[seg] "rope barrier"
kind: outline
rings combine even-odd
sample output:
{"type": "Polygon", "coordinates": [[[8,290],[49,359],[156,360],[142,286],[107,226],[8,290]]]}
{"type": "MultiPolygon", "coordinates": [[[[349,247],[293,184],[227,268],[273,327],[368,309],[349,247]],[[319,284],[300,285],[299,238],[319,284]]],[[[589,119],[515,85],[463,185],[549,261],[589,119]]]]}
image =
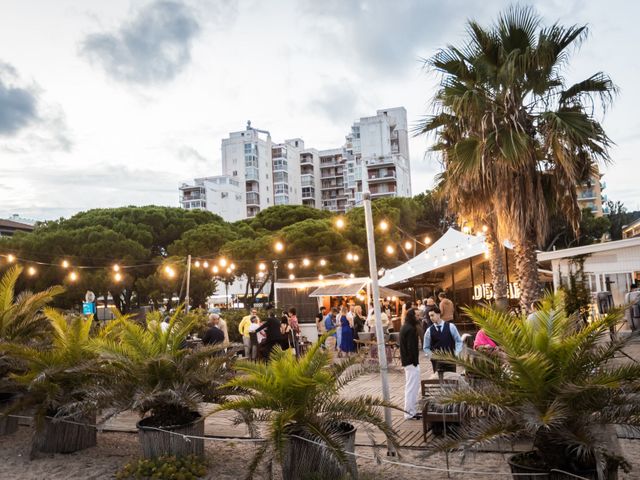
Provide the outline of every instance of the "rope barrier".
{"type": "MultiPolygon", "coordinates": [[[[342,453],[375,462],[377,464],[381,463],[409,468],[445,473],[456,473],[466,475],[480,475],[493,476],[497,475],[510,476],[538,476],[536,477],[548,476],[547,472],[539,473],[532,473],[492,472],[476,470],[467,470],[433,467],[405,462],[394,461],[359,453],[342,450],[342,453]]],[[[263,443],[267,440],[259,438],[244,438],[210,437],[184,434],[164,429],[157,427],[145,426],[143,430],[153,430],[181,437],[186,441],[197,440],[233,443],[263,443]]],[[[100,432],[103,432],[104,424],[95,424],[77,422],[72,420],[58,418],[47,416],[46,418],[59,422],[67,423],[94,428],[100,432]]],[[[290,438],[295,438],[315,445],[325,449],[329,448],[326,444],[296,435],[289,435],[290,438]]],[[[560,473],[564,474],[579,480],[589,480],[589,479],[572,473],[557,469],[552,469],[551,472],[560,473]]],[[[5,417],[33,420],[33,416],[9,415],[5,417]]]]}

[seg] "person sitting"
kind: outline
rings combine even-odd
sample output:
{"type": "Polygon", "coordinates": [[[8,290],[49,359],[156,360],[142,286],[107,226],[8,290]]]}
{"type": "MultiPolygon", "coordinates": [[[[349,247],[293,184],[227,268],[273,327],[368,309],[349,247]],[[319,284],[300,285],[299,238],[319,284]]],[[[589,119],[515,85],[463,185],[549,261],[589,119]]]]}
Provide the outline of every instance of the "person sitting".
{"type": "Polygon", "coordinates": [[[228,346],[230,342],[229,343],[229,338],[228,331],[226,323],[221,317],[218,313],[213,313],[209,315],[209,319],[216,319],[216,326],[223,332],[224,338],[223,342],[225,346],[228,346]]]}
{"type": "Polygon", "coordinates": [[[480,329],[476,334],[473,345],[474,350],[494,349],[497,348],[497,344],[487,335],[483,329],[480,329]]]}

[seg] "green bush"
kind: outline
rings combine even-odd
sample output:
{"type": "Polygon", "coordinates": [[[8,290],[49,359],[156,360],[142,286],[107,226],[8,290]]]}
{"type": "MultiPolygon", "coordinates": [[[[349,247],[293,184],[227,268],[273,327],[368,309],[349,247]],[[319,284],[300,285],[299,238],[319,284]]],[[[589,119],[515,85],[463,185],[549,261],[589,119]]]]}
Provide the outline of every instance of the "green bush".
{"type": "Polygon", "coordinates": [[[116,473],[116,479],[120,480],[129,479],[137,479],[144,480],[148,479],[177,480],[194,480],[202,477],[206,475],[207,467],[205,462],[200,458],[194,455],[190,455],[185,457],[167,456],[163,456],[153,459],[142,459],[130,462],[116,473]]]}

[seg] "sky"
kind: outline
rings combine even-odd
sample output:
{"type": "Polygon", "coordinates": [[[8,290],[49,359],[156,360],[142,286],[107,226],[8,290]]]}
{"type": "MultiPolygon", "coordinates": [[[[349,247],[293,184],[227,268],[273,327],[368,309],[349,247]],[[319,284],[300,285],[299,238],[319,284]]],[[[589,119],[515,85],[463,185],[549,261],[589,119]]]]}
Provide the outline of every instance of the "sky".
{"type": "MultiPolygon", "coordinates": [[[[331,0],[109,0],[0,0],[0,218],[15,214],[39,220],[60,218],[92,208],[148,204],[178,206],[178,185],[181,180],[220,174],[220,142],[230,132],[244,129],[248,119],[254,127],[270,131],[275,142],[301,136],[307,147],[332,148],[342,145],[352,123],[360,117],[374,115],[377,109],[405,106],[410,125],[415,125],[429,109],[437,78],[425,70],[421,61],[448,44],[461,44],[465,37],[465,23],[470,17],[488,26],[511,2],[496,0],[373,0],[369,1],[331,0]]],[[[640,69],[636,47],[638,3],[625,1],[542,0],[531,3],[548,23],[588,24],[590,36],[571,59],[565,74],[569,84],[602,70],[610,75],[621,91],[603,118],[605,129],[616,144],[610,152],[613,163],[602,167],[608,199],[623,201],[630,210],[640,209],[636,151],[640,151],[640,91],[637,87],[640,69]]],[[[432,139],[423,137],[410,139],[413,194],[431,187],[440,166],[437,156],[428,152],[432,139]]]]}

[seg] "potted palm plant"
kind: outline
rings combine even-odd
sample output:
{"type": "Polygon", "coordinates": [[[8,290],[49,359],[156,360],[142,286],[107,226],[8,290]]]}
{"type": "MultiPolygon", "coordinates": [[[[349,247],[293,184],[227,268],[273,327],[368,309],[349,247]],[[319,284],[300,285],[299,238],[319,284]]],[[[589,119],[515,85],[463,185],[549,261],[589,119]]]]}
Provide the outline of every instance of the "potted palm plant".
{"type": "Polygon", "coordinates": [[[96,445],[95,411],[87,401],[86,391],[90,388],[96,377],[93,373],[97,356],[89,347],[92,317],[85,318],[78,316],[69,319],[55,310],[47,307],[43,311],[51,325],[51,345],[47,347],[18,344],[6,344],[3,351],[26,366],[24,372],[11,374],[12,380],[25,389],[25,394],[13,406],[10,411],[28,408],[34,408],[35,432],[32,448],[32,455],[37,451],[49,453],[68,453],[96,445]]]}
{"type": "Polygon", "coordinates": [[[629,465],[614,448],[615,435],[608,435],[610,424],[625,424],[640,427],[640,364],[615,359],[631,338],[610,339],[610,329],[620,322],[622,316],[618,312],[596,319],[586,326],[576,315],[566,315],[562,295],[545,297],[541,308],[531,320],[486,307],[470,308],[465,311],[499,346],[500,354],[478,351],[469,359],[449,356],[439,357],[460,365],[469,373],[482,379],[474,388],[445,392],[441,401],[446,404],[463,403],[486,413],[470,421],[454,439],[448,438],[435,443],[434,447],[440,449],[460,448],[467,449],[500,439],[531,438],[533,451],[511,457],[509,463],[515,478],[528,478],[525,474],[536,474],[530,478],[573,478],[577,475],[585,479],[614,480],[620,467],[627,469],[629,465]]]}
{"type": "Polygon", "coordinates": [[[194,327],[194,320],[181,321],[179,308],[171,318],[167,328],[163,328],[157,318],[150,314],[145,328],[120,315],[108,331],[94,340],[93,347],[102,360],[102,383],[90,393],[96,404],[106,407],[106,416],[127,410],[137,411],[142,418],[137,425],[143,454],[147,459],[164,455],[203,455],[204,443],[202,439],[186,438],[182,435],[202,437],[204,433],[204,418],[199,411],[201,402],[216,402],[222,399],[227,389],[222,386],[229,381],[234,352],[230,350],[226,352],[222,346],[204,347],[193,350],[185,347],[185,339],[194,327]]]}
{"type": "Polygon", "coordinates": [[[238,411],[252,432],[256,433],[256,421],[266,422],[266,441],[258,450],[249,467],[248,478],[252,478],[265,456],[274,454],[277,461],[281,464],[283,476],[286,480],[295,480],[308,477],[310,473],[317,474],[317,478],[357,478],[357,468],[354,456],[347,453],[354,453],[356,428],[354,422],[376,428],[385,434],[392,446],[396,447],[396,434],[383,420],[380,410],[384,406],[394,407],[377,398],[363,395],[346,399],[340,395],[344,387],[360,373],[355,358],[346,359],[340,363],[334,363],[330,352],[320,347],[328,335],[325,335],[298,359],[292,351],[275,348],[268,363],[244,361],[237,361],[236,368],[240,374],[227,385],[245,393],[222,405],[221,409],[238,411]]]}
{"type": "MultiPolygon", "coordinates": [[[[16,283],[24,268],[17,265],[7,270],[0,281],[0,413],[13,405],[21,393],[20,388],[10,379],[10,373],[22,371],[24,367],[18,363],[16,358],[4,353],[3,346],[9,343],[28,345],[33,345],[42,340],[49,331],[50,324],[43,314],[42,309],[53,300],[55,296],[63,292],[64,288],[60,286],[54,286],[38,293],[25,292],[15,295],[16,283]]],[[[15,432],[18,427],[18,418],[0,415],[0,436],[15,432]]]]}

